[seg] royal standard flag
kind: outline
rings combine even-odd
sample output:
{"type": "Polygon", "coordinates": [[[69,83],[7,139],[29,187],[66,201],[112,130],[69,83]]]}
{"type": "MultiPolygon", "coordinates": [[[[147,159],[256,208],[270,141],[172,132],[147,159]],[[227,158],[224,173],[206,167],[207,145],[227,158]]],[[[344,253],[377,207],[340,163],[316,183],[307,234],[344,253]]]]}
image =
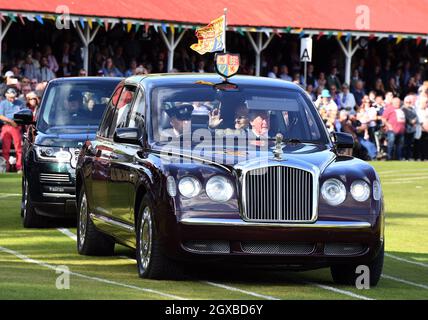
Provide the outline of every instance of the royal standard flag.
{"type": "Polygon", "coordinates": [[[195,33],[198,39],[198,43],[191,45],[190,48],[196,51],[200,54],[204,54],[208,52],[215,52],[224,50],[225,32],[225,17],[224,15],[210,22],[207,26],[197,29],[195,33]]]}

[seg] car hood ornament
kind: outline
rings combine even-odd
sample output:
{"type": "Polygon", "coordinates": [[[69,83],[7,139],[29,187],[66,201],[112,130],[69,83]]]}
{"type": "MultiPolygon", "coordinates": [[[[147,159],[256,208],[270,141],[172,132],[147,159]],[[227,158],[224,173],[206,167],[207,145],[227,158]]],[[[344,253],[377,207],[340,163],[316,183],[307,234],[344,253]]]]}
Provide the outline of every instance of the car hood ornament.
{"type": "Polygon", "coordinates": [[[273,148],[274,160],[285,160],[282,158],[283,152],[283,136],[281,133],[277,133],[275,137],[275,145],[273,148]]]}

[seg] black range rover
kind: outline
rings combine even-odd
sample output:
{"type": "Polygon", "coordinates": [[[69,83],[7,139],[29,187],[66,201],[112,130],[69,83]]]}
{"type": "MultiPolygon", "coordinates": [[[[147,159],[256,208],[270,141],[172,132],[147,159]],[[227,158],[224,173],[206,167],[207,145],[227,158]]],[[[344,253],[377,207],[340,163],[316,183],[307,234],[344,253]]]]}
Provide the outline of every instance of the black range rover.
{"type": "Polygon", "coordinates": [[[81,147],[86,140],[94,137],[108,101],[115,87],[119,83],[120,78],[84,77],[80,78],[60,78],[49,82],[42,99],[35,121],[33,121],[33,116],[27,109],[16,114],[14,118],[19,124],[28,124],[23,143],[23,164],[21,213],[24,227],[42,227],[46,222],[45,217],[73,217],[76,213],[75,188],[75,174],[76,160],[81,147]]]}

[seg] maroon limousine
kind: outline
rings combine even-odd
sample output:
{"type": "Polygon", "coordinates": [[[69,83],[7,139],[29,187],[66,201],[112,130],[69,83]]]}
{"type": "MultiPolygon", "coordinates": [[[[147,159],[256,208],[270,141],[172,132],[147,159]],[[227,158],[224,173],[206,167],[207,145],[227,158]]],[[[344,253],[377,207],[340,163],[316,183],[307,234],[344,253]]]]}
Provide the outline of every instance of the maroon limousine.
{"type": "Polygon", "coordinates": [[[167,74],[161,75],[133,76],[124,80],[116,87],[101,121],[95,140],[86,142],[78,159],[76,175],[76,194],[78,198],[78,252],[87,255],[111,255],[116,242],[135,248],[139,275],[146,278],[178,278],[186,263],[233,263],[304,270],[330,266],[333,280],[338,283],[354,283],[357,265],[365,265],[369,268],[371,285],[376,285],[382,272],[384,251],[384,222],[383,199],[379,177],[371,165],[340,152],[353,146],[353,138],[345,133],[329,134],[312,102],[300,87],[287,81],[247,76],[235,76],[228,81],[216,74],[167,74]]]}

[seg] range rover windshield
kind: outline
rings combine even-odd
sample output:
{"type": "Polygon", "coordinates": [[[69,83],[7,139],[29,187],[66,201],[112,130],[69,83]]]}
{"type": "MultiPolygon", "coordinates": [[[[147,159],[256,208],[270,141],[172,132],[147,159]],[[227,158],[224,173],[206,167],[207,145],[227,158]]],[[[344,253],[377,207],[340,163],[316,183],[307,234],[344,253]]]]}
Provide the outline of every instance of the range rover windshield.
{"type": "Polygon", "coordinates": [[[216,138],[235,136],[244,137],[247,141],[258,140],[275,140],[279,133],[283,137],[283,141],[291,141],[324,144],[329,143],[325,128],[316,111],[307,97],[299,91],[268,87],[246,86],[241,86],[235,90],[220,90],[208,85],[193,86],[158,87],[154,89],[151,96],[153,113],[152,138],[154,142],[163,143],[175,138],[196,142],[201,139],[216,138]]]}
{"type": "Polygon", "coordinates": [[[66,128],[70,131],[78,131],[83,128],[96,130],[102,117],[103,113],[111,95],[118,81],[110,81],[104,80],[99,82],[93,81],[71,81],[52,83],[48,86],[38,116],[38,122],[37,129],[42,132],[54,131],[58,129],[64,130],[66,128]]]}

